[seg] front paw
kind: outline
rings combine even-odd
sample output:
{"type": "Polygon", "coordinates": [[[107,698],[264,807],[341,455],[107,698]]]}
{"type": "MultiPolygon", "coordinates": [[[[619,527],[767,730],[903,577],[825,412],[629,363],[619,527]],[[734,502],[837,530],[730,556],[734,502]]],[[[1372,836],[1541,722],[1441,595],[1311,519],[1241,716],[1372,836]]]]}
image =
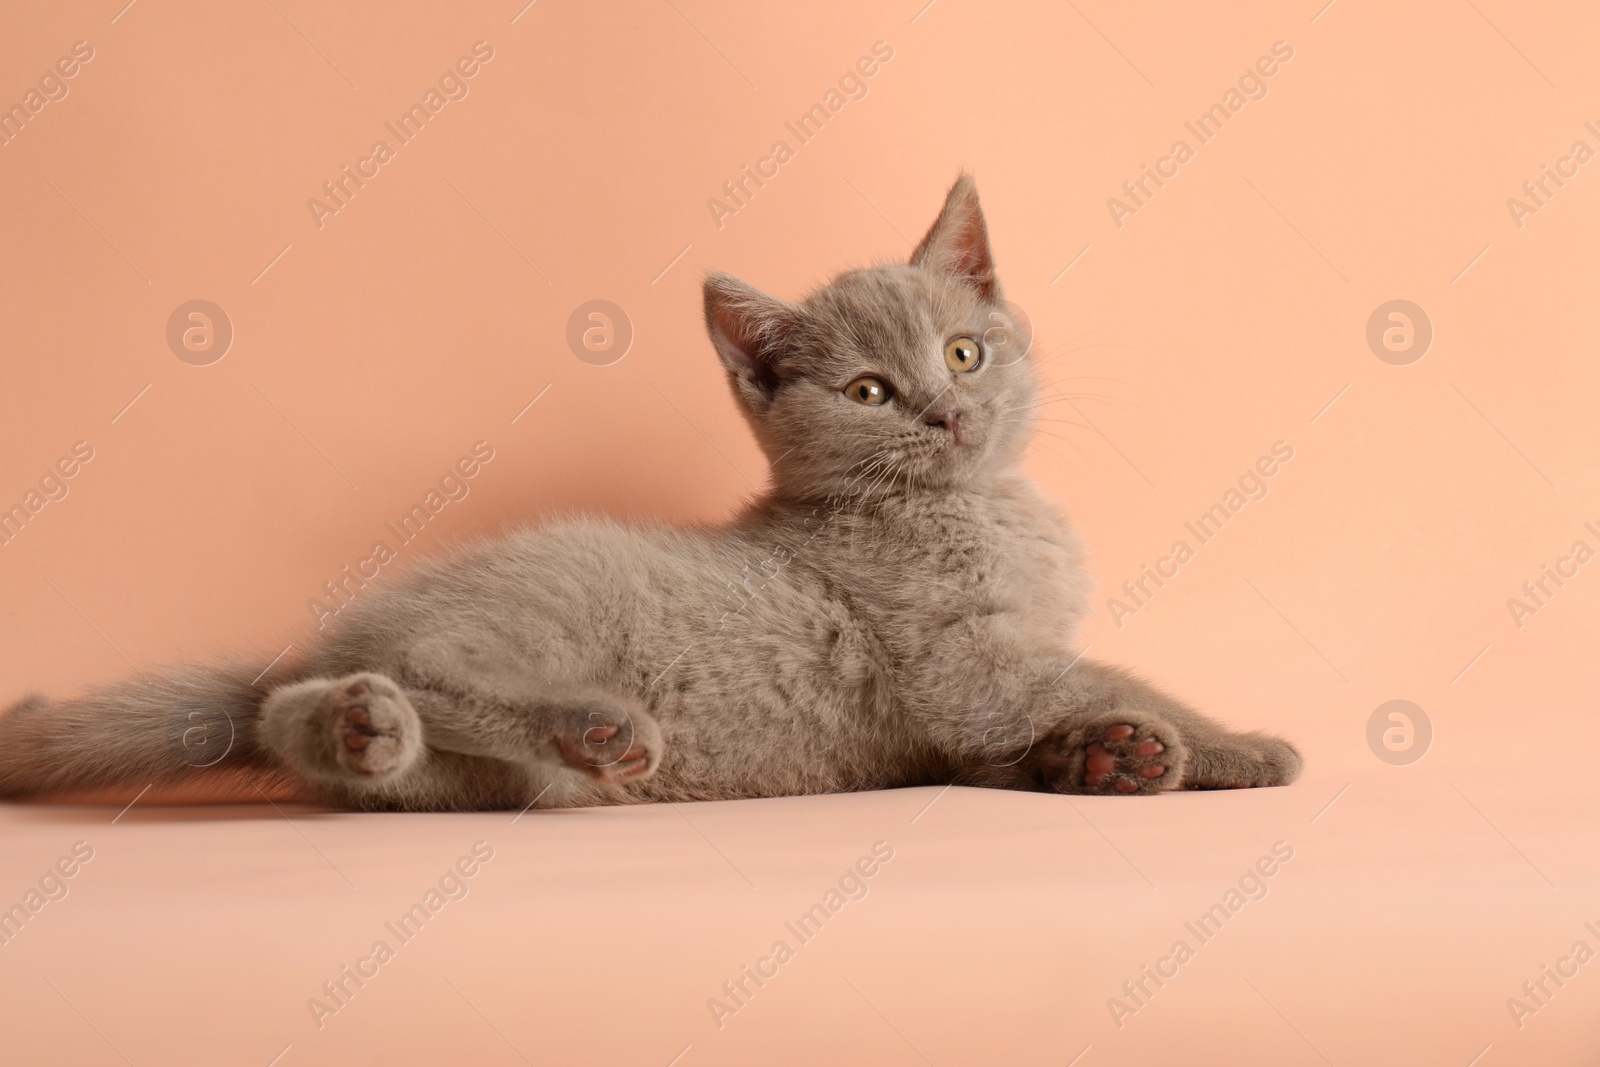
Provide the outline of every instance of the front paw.
{"type": "Polygon", "coordinates": [[[1211,742],[1198,746],[1191,760],[1190,773],[1183,787],[1191,789],[1248,788],[1286,786],[1298,777],[1303,761],[1297,749],[1288,742],[1266,734],[1251,733],[1242,735],[1230,735],[1221,743],[1211,742]]]}
{"type": "Polygon", "coordinates": [[[1044,739],[1030,756],[1043,789],[1070,794],[1115,795],[1147,794],[1181,788],[1188,754],[1174,726],[1158,716],[1119,709],[1068,727],[1044,739]]]}

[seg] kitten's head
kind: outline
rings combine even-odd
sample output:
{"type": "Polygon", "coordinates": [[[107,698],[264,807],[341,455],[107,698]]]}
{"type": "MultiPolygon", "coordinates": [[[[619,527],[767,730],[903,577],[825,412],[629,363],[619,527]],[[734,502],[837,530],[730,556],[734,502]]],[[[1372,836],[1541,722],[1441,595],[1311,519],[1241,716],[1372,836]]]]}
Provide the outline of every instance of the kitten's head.
{"type": "Polygon", "coordinates": [[[772,297],[728,275],[713,275],[705,282],[705,311],[710,335],[772,469],[778,490],[785,497],[809,499],[891,486],[960,489],[1019,461],[1031,433],[1036,382],[1026,324],[1015,320],[1003,304],[976,187],[964,173],[950,190],[944,208],[908,262],[845,272],[798,304],[772,297]]]}

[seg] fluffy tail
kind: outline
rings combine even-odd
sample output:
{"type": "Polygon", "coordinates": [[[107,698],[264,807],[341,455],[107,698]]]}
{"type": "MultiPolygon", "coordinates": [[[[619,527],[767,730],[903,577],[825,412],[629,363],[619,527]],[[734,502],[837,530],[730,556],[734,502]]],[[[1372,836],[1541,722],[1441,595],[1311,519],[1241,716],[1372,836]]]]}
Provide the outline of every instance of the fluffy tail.
{"type": "Polygon", "coordinates": [[[16,799],[148,784],[168,784],[205,775],[267,766],[256,740],[256,722],[267,691],[254,683],[261,670],[240,664],[184,668],[101,686],[71,700],[55,701],[36,695],[24,699],[0,718],[0,798],[16,799]]]}

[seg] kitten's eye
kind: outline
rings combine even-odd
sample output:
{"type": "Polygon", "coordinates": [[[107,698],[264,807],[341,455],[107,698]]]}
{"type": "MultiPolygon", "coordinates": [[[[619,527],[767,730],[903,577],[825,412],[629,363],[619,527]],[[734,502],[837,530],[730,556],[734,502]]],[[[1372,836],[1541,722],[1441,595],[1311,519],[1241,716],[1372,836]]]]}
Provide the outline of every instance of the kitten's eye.
{"type": "Polygon", "coordinates": [[[850,399],[867,406],[878,406],[887,402],[891,394],[888,385],[880,379],[870,376],[863,376],[854,380],[845,387],[844,392],[850,399]]]}
{"type": "Polygon", "coordinates": [[[952,371],[959,373],[969,372],[977,368],[981,361],[981,350],[977,342],[971,337],[961,336],[949,341],[944,352],[947,365],[952,371]]]}

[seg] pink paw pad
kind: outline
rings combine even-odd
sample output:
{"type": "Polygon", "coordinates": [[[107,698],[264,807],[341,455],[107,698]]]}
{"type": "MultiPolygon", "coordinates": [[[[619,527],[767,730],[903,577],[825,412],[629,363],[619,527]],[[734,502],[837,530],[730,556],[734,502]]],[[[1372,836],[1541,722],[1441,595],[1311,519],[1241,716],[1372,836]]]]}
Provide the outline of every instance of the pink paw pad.
{"type": "Polygon", "coordinates": [[[584,730],[577,744],[560,735],[556,739],[558,747],[566,762],[604,781],[619,782],[630,780],[645,773],[649,765],[649,749],[637,743],[629,743],[624,750],[622,741],[613,742],[621,730],[618,725],[591,726],[584,730]]]}
{"type": "MultiPolygon", "coordinates": [[[[372,726],[372,718],[368,709],[360,705],[346,707],[344,714],[348,730],[344,735],[343,740],[346,747],[352,750],[358,751],[366,749],[377,732],[372,726]]],[[[346,694],[351,697],[365,696],[368,691],[364,684],[358,683],[346,689],[346,694]],[[353,691],[359,688],[359,692],[353,691]]]]}
{"type": "MultiPolygon", "coordinates": [[[[1135,775],[1148,780],[1162,777],[1168,768],[1162,763],[1145,762],[1151,757],[1158,755],[1165,750],[1164,744],[1153,737],[1149,737],[1132,745],[1118,744],[1122,751],[1120,756],[1098,741],[1090,743],[1085,749],[1084,784],[1091,789],[1102,788],[1109,784],[1115,791],[1125,794],[1137,792],[1141,786],[1128,775],[1135,775]],[[1119,766],[1126,759],[1128,766],[1119,766]]],[[[1104,735],[1105,743],[1126,743],[1136,732],[1132,725],[1120,724],[1106,731],[1104,735]]]]}
{"type": "Polygon", "coordinates": [[[375,673],[330,682],[324,693],[321,704],[335,761],[341,772],[367,779],[383,778],[398,773],[413,762],[420,751],[420,723],[403,693],[393,681],[375,673]]]}

